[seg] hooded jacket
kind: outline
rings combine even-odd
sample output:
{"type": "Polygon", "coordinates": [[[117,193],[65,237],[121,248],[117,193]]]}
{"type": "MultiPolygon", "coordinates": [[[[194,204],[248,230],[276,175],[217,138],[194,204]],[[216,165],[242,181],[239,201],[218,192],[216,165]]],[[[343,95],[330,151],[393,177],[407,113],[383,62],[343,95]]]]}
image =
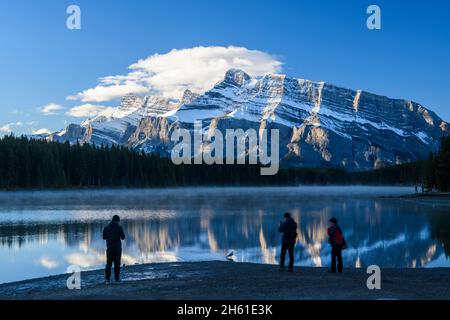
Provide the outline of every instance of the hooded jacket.
{"type": "Polygon", "coordinates": [[[115,221],[111,221],[108,226],[104,228],[103,233],[103,239],[106,240],[107,246],[107,248],[112,248],[121,249],[121,240],[125,240],[125,235],[123,229],[119,224],[119,223],[115,221]]]}
{"type": "Polygon", "coordinates": [[[286,245],[291,245],[295,244],[297,236],[297,231],[296,233],[297,227],[297,223],[291,218],[287,218],[284,222],[280,224],[279,228],[279,232],[283,234],[282,239],[282,243],[286,245]]]}

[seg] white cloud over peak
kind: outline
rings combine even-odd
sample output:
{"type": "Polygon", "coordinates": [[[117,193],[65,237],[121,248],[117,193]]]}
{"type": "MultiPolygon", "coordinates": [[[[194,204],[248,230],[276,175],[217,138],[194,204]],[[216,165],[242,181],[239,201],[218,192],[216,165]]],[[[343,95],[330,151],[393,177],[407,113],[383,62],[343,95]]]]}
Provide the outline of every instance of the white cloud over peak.
{"type": "Polygon", "coordinates": [[[252,50],[242,47],[216,47],[197,47],[179,50],[174,49],[164,54],[155,54],[139,61],[129,66],[130,72],[124,75],[108,76],[99,79],[99,83],[96,87],[84,90],[75,95],[66,98],[70,100],[80,100],[84,102],[102,102],[117,99],[128,93],[142,94],[153,93],[169,98],[179,99],[184,91],[188,89],[200,93],[212,88],[214,84],[223,79],[226,71],[233,68],[242,70],[253,76],[260,76],[270,73],[281,72],[282,62],[270,54],[256,50],[252,50]]]}
{"type": "Polygon", "coordinates": [[[72,107],[67,113],[66,111],[66,115],[74,117],[85,118],[89,118],[97,116],[100,113],[107,110],[114,110],[114,108],[106,106],[100,105],[87,104],[83,104],[83,105],[72,107]]]}
{"type": "Polygon", "coordinates": [[[50,103],[40,108],[40,112],[44,114],[45,115],[53,115],[57,114],[57,112],[65,108],[61,105],[53,103],[50,103]]]}
{"type": "Polygon", "coordinates": [[[91,88],[72,96],[67,97],[68,100],[80,100],[84,102],[101,102],[110,101],[115,99],[120,98],[129,93],[144,94],[149,92],[149,88],[137,83],[133,83],[129,81],[125,81],[117,82],[117,84],[111,84],[107,82],[105,82],[104,78],[100,79],[101,84],[97,85],[95,88],[91,88]]]}
{"type": "Polygon", "coordinates": [[[51,131],[47,128],[40,128],[42,129],[33,130],[32,133],[34,135],[51,134],[51,131]]]}

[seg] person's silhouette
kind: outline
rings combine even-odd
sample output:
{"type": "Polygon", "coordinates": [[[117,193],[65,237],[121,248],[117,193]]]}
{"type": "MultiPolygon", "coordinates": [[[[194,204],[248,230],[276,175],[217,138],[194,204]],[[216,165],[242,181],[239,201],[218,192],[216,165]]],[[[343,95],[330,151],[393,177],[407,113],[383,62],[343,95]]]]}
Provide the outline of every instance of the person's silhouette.
{"type": "Polygon", "coordinates": [[[284,213],[284,221],[279,223],[279,232],[283,234],[282,239],[282,243],[280,259],[280,269],[284,270],[285,259],[286,251],[290,252],[289,253],[289,264],[288,271],[291,272],[293,271],[294,261],[294,249],[296,241],[297,235],[297,224],[291,217],[290,213],[284,213]]]}
{"type": "Polygon", "coordinates": [[[119,224],[121,218],[115,214],[108,226],[105,227],[103,231],[103,239],[106,240],[107,249],[106,252],[107,261],[105,271],[105,278],[107,283],[110,283],[111,271],[112,266],[114,263],[114,274],[116,282],[120,281],[120,266],[121,262],[122,246],[121,241],[125,239],[125,235],[123,229],[119,224]]]}

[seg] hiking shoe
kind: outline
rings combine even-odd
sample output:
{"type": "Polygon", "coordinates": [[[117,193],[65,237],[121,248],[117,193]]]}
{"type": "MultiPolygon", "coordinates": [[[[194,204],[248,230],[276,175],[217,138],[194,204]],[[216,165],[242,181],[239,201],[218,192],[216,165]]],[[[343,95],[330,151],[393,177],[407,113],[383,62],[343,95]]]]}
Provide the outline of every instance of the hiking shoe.
{"type": "Polygon", "coordinates": [[[294,271],[293,268],[289,268],[288,271],[289,272],[293,272],[294,271]]]}
{"type": "Polygon", "coordinates": [[[111,282],[110,280],[104,280],[104,284],[108,285],[112,283],[111,282]]]}
{"type": "Polygon", "coordinates": [[[337,271],[329,270],[326,272],[335,274],[336,272],[337,271]]]}

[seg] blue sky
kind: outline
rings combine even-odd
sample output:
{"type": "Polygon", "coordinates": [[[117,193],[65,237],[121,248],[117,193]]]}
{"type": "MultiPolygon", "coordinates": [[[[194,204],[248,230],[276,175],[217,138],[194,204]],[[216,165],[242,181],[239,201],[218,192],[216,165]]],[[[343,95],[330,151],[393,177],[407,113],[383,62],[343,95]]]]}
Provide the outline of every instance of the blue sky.
{"type": "Polygon", "coordinates": [[[449,1],[375,1],[353,0],[339,1],[203,0],[187,1],[95,0],[42,0],[0,0],[0,55],[1,71],[0,128],[12,130],[16,133],[27,133],[40,128],[55,130],[63,128],[67,122],[81,122],[83,118],[73,117],[67,114],[72,107],[87,104],[106,106],[117,106],[116,100],[98,101],[67,100],[67,97],[97,86],[101,77],[129,74],[129,66],[156,53],[165,54],[174,49],[188,49],[200,46],[241,47],[267,54],[275,60],[282,62],[282,72],[294,77],[325,81],[345,87],[364,90],[397,98],[407,98],[421,103],[446,120],[450,121],[450,26],[449,22],[450,6],[449,1]],[[67,30],[66,25],[66,9],[71,3],[81,7],[82,30],[67,30]],[[382,30],[368,30],[366,26],[366,9],[372,3],[381,7],[382,30]],[[65,108],[45,114],[41,109],[51,103],[65,108]]]}

